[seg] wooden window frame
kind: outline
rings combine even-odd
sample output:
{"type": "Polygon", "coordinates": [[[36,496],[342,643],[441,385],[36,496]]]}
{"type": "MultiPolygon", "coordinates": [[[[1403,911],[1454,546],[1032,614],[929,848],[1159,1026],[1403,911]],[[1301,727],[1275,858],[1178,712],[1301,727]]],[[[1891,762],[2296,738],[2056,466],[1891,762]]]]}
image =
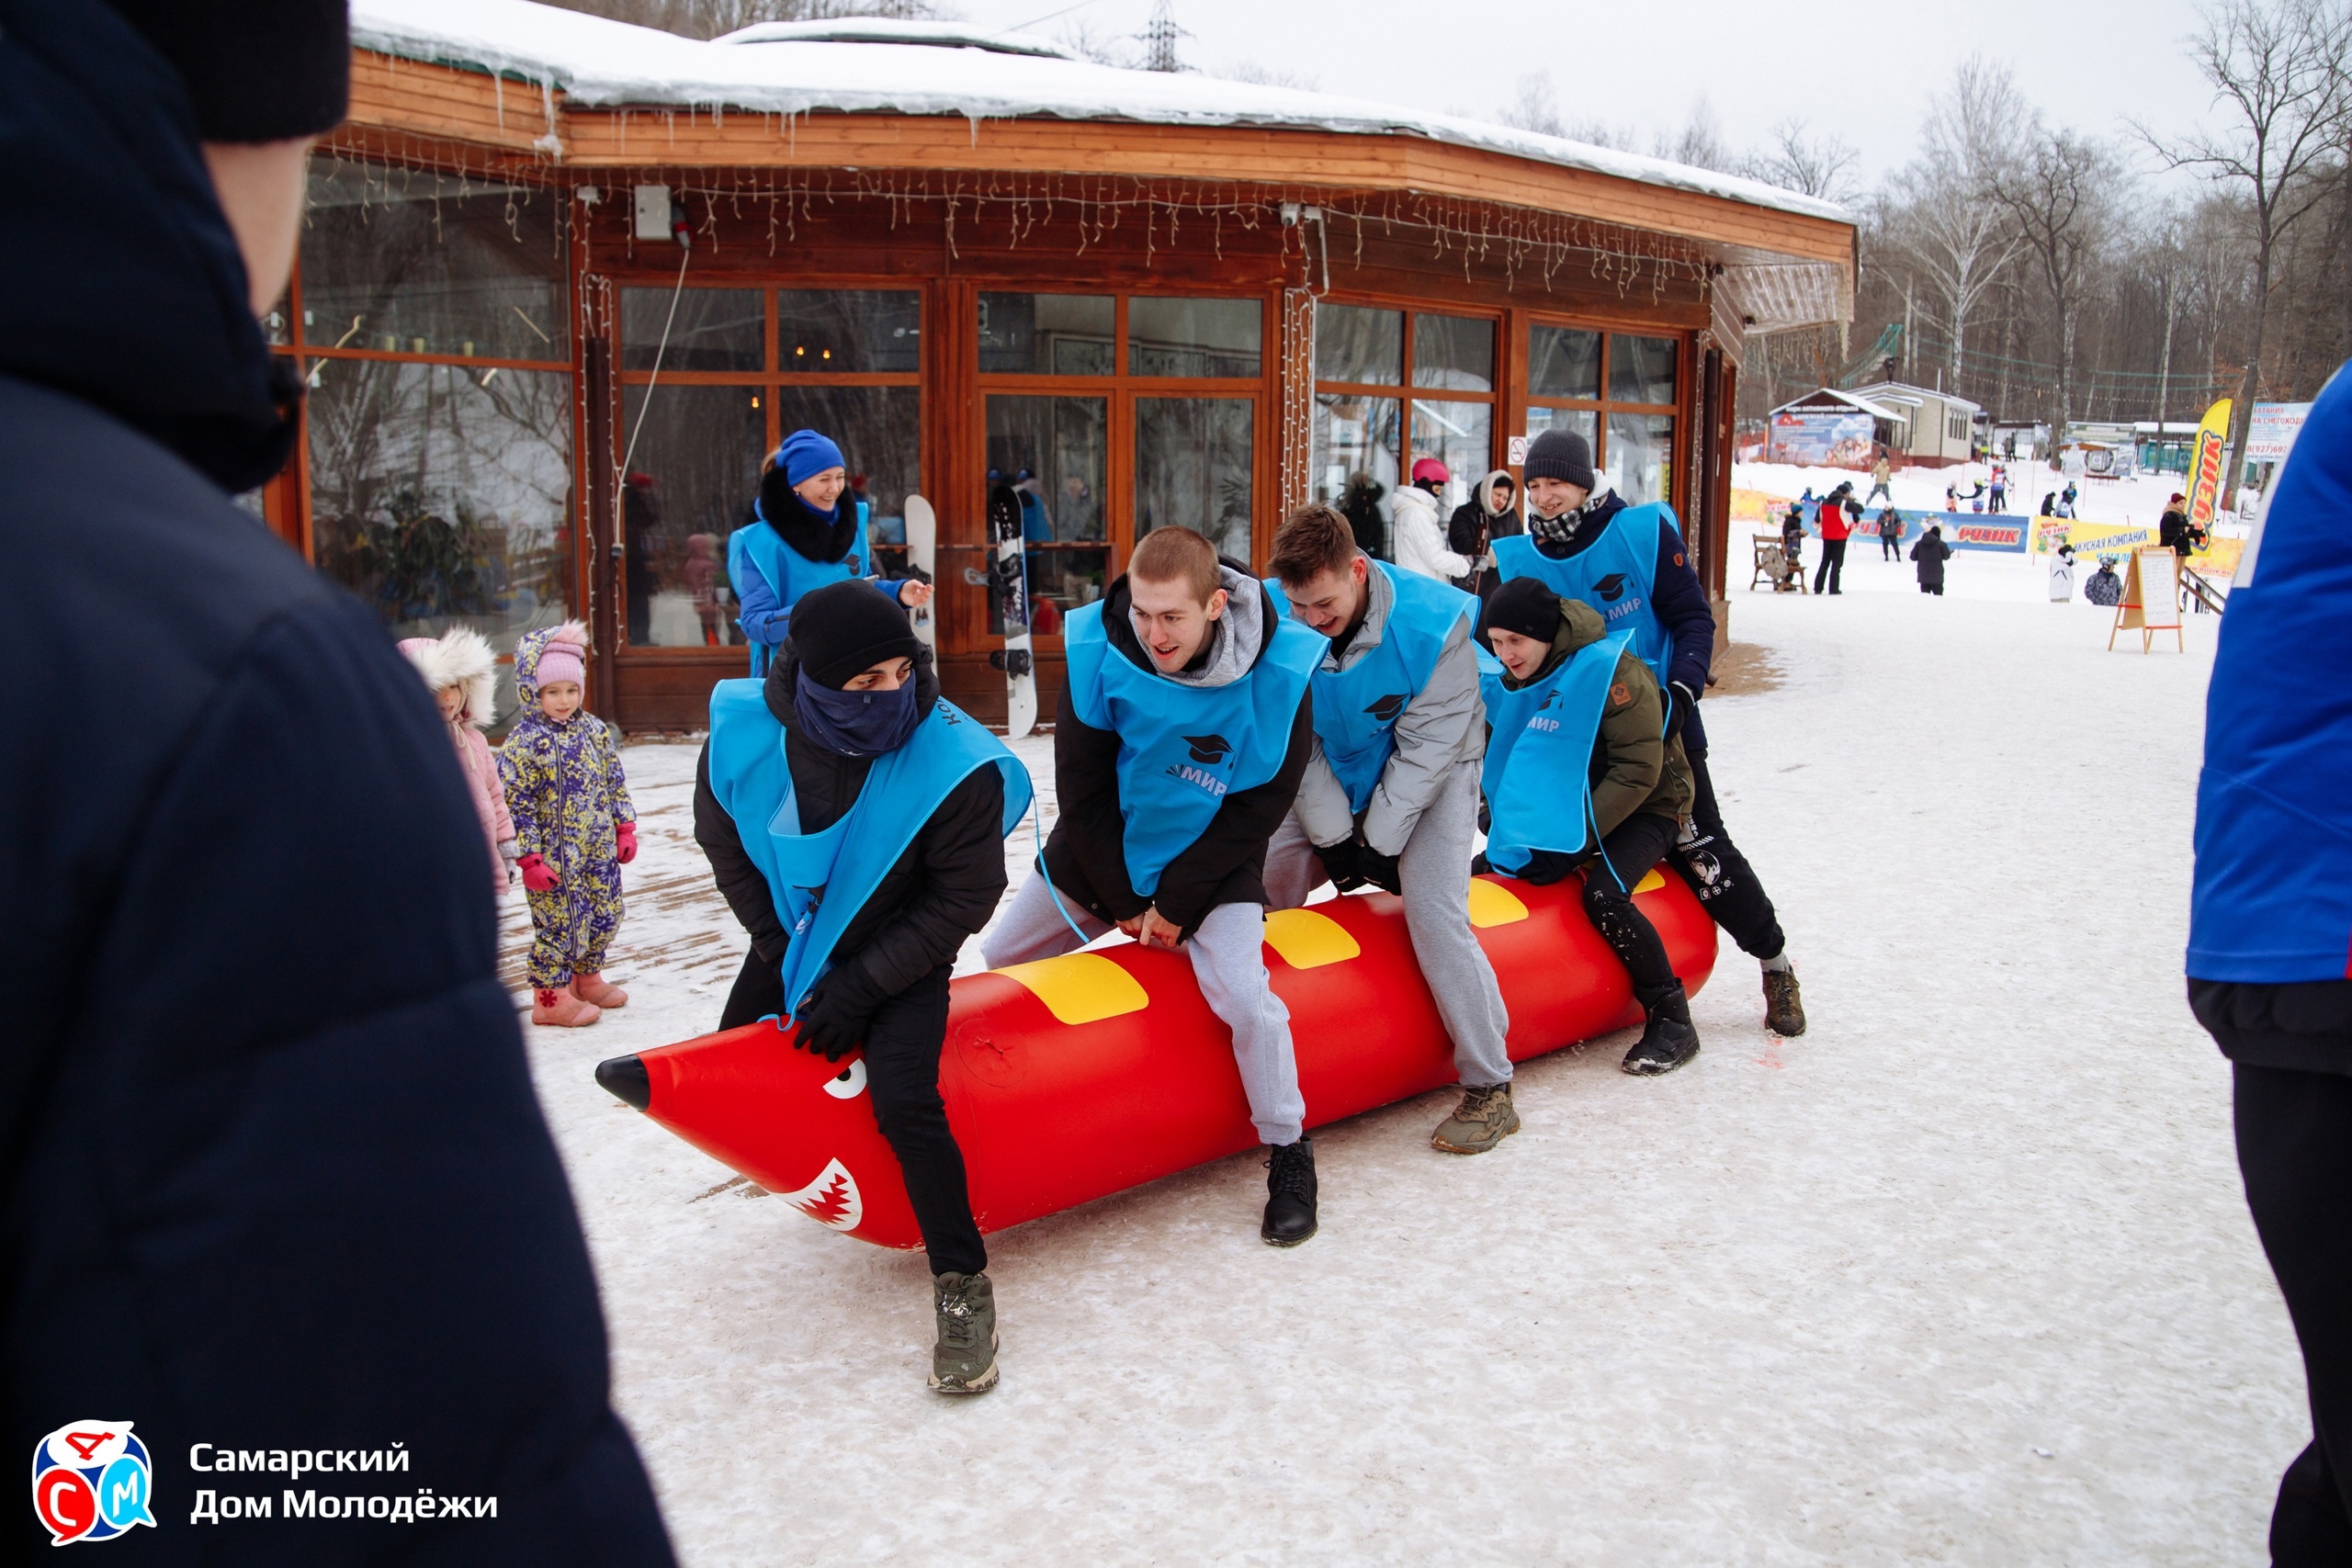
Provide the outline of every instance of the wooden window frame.
{"type": "Polygon", "coordinates": [[[1666,499],[1679,515],[1689,510],[1689,458],[1692,450],[1691,422],[1694,415],[1694,334],[1687,329],[1663,329],[1650,322],[1630,323],[1606,318],[1529,310],[1514,312],[1513,341],[1517,363],[1515,423],[1523,434],[1529,412],[1538,408],[1587,412],[1595,415],[1594,465],[1598,468],[1609,468],[1609,416],[1615,413],[1670,416],[1675,421],[1665,470],[1668,477],[1666,499]],[[1527,367],[1532,361],[1532,333],[1538,325],[1597,333],[1600,339],[1600,356],[1597,378],[1601,396],[1591,400],[1533,394],[1526,386],[1527,367]],[[1675,400],[1666,403],[1639,403],[1615,400],[1609,396],[1613,338],[1620,335],[1671,339],[1676,344],[1675,400]]]}

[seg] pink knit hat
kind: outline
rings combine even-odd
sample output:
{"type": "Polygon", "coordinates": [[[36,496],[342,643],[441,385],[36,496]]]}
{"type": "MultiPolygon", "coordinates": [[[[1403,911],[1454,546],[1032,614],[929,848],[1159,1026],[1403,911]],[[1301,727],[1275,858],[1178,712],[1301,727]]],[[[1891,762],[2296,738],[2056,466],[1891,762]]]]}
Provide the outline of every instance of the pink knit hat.
{"type": "Polygon", "coordinates": [[[576,623],[566,623],[552,633],[540,653],[536,671],[536,685],[542,688],[551,683],[565,682],[584,684],[586,632],[576,623]]]}

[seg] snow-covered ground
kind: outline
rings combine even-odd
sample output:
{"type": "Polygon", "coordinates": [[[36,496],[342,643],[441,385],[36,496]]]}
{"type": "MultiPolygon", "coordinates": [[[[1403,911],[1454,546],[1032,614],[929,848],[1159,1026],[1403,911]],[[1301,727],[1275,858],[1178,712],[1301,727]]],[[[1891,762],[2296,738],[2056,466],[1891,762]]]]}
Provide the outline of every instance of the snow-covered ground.
{"type": "MultiPolygon", "coordinates": [[[[2172,494],[2187,491],[2186,477],[2171,473],[2143,473],[2111,480],[2052,474],[2044,464],[2022,461],[2003,464],[2010,482],[2006,511],[2011,515],[2038,513],[2043,495],[2061,493],[2070,481],[2077,487],[2076,514],[2083,522],[2154,527],[2172,494]]],[[[1741,462],[1734,466],[1733,487],[1793,500],[1808,489],[1818,497],[1839,482],[1851,482],[1858,497],[1870,494],[1873,481],[1866,470],[1741,462]]],[[[1991,465],[1979,463],[1944,468],[1913,468],[1895,471],[1889,487],[1896,507],[1906,512],[1943,509],[1946,486],[1955,486],[1963,497],[1979,482],[1990,483],[1991,465]]]]}
{"type": "MultiPolygon", "coordinates": [[[[2041,603],[2038,563],[1963,553],[1940,601],[1858,547],[1842,601],[1733,592],[1734,633],[1770,650],[1781,685],[1707,704],[1727,818],[1780,903],[1804,982],[1812,1031],[1785,1043],[1762,1032],[1756,968],[1730,947],[1693,1009],[1706,1048],[1688,1069],[1654,1082],[1617,1072],[1623,1036],[1521,1067],[1522,1134],[1475,1160],[1426,1147],[1448,1098],[1432,1094],[1321,1134],[1322,1235],[1291,1253],[1258,1242],[1259,1162],[1238,1156],[991,1238],[1005,1381],[987,1398],[952,1404],[924,1391],[930,1327],[924,1264],[823,1231],[602,1093],[589,1076],[598,1058],[697,1033],[714,1022],[742,949],[690,840],[691,747],[638,746],[626,753],[645,829],[614,973],[634,1002],[587,1032],[530,1031],[534,1066],[594,1246],[612,1330],[617,1402],[643,1448],[684,1562],[694,1567],[900,1561],[1047,1563],[2197,1563],[2258,1561],[2278,1472],[2308,1436],[2294,1340],[2246,1217],[2232,1156],[2227,1066],[2187,1014],[2179,976],[2202,695],[2217,625],[2192,616],[2187,653],[2105,652],[2109,612],[2041,603]]],[[[1050,744],[1021,749],[1042,776],[1050,744]]]]}

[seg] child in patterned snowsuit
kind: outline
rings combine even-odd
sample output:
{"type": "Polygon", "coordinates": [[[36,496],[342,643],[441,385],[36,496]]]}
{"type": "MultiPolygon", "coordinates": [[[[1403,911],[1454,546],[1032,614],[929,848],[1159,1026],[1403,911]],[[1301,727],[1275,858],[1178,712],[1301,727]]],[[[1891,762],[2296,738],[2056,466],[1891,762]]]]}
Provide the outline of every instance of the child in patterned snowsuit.
{"type": "Polygon", "coordinates": [[[635,858],[635,816],[616,748],[604,723],[581,708],[587,631],[579,622],[526,633],[517,644],[514,678],[523,710],[500,751],[500,766],[519,850],[517,866],[526,886],[535,932],[527,971],[535,993],[532,1023],[574,1027],[594,1022],[603,1009],[626,1005],[627,993],[604,982],[600,972],[624,911],[619,866],[635,858]]]}

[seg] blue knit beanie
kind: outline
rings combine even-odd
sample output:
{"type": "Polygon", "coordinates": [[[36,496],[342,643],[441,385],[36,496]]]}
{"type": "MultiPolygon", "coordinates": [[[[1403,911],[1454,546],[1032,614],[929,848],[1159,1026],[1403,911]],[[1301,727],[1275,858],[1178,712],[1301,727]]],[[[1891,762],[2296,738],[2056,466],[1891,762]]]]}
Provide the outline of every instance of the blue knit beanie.
{"type": "Polygon", "coordinates": [[[778,466],[784,468],[788,484],[796,486],[831,468],[847,466],[841,450],[831,439],[815,430],[802,429],[793,433],[786,438],[778,452],[778,466]]]}

